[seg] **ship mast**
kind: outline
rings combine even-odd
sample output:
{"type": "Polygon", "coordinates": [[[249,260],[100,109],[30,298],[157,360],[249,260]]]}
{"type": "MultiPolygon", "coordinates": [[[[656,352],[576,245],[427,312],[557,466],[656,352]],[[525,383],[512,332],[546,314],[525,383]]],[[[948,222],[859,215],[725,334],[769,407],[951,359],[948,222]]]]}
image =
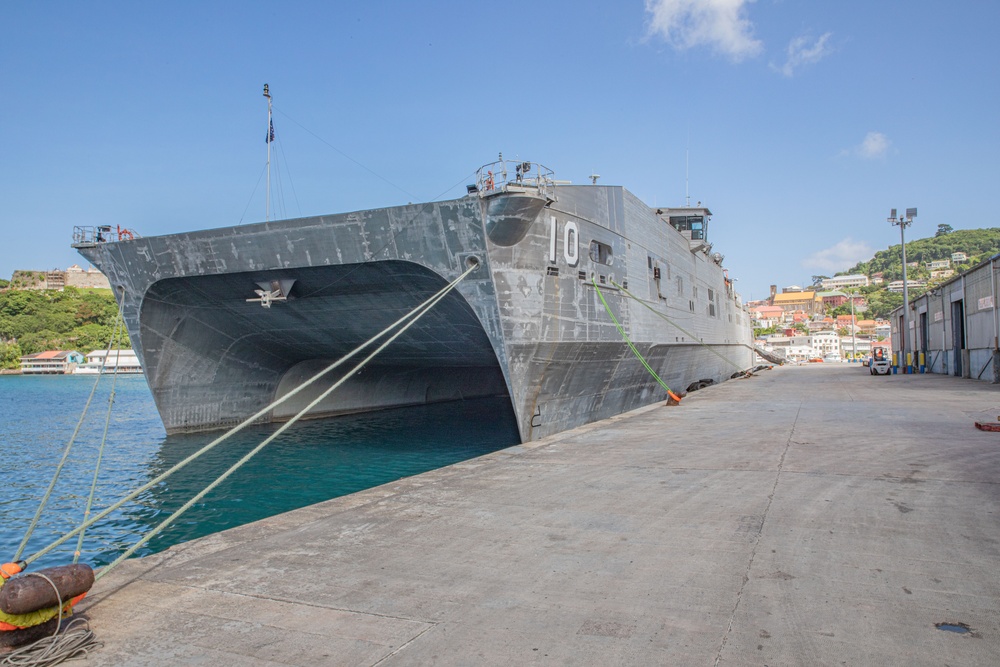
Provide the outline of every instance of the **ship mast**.
{"type": "Polygon", "coordinates": [[[263,96],[267,99],[268,109],[268,122],[266,139],[267,147],[267,174],[266,197],[265,221],[269,221],[270,201],[270,169],[271,143],[274,139],[274,135],[272,117],[272,102],[267,83],[264,83],[263,96]]]}

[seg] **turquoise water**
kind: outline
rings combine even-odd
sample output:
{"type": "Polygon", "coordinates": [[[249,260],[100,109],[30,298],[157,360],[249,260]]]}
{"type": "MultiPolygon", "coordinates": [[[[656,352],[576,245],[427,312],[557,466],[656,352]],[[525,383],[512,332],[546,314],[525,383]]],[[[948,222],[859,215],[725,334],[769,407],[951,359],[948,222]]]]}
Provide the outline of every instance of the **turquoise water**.
{"type": "MultiPolygon", "coordinates": [[[[516,423],[508,399],[483,399],[297,423],[137,553],[141,556],[163,550],[171,545],[495,451],[518,442],[516,423]]],[[[10,560],[23,538],[93,387],[94,376],[0,376],[0,445],[5,453],[0,468],[0,561],[10,560]]],[[[166,437],[144,379],[140,376],[118,377],[110,427],[93,510],[98,512],[214,439],[218,433],[166,437]]],[[[97,567],[113,560],[275,430],[278,426],[250,427],[88,529],[80,560],[97,567]]],[[[80,523],[92,479],[95,459],[107,411],[110,377],[103,378],[50,502],[22,557],[30,556],[80,523]]],[[[76,537],[34,563],[33,568],[70,562],[77,542],[76,537]]]]}

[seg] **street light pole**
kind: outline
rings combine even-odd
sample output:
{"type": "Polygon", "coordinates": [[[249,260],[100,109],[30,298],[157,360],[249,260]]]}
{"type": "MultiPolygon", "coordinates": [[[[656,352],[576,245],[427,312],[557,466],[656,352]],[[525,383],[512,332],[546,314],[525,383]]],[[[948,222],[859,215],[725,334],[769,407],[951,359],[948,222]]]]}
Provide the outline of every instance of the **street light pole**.
{"type": "Polygon", "coordinates": [[[909,341],[908,331],[909,327],[909,306],[907,276],[907,267],[904,229],[912,224],[912,219],[917,217],[917,208],[907,208],[904,216],[897,216],[897,209],[892,209],[888,220],[892,225],[900,227],[902,256],[903,303],[903,329],[900,333],[900,357],[899,364],[904,373],[912,373],[912,368],[907,350],[909,341]]]}
{"type": "Polygon", "coordinates": [[[851,304],[852,326],[852,363],[856,358],[856,319],[855,315],[854,292],[850,293],[851,304]]]}

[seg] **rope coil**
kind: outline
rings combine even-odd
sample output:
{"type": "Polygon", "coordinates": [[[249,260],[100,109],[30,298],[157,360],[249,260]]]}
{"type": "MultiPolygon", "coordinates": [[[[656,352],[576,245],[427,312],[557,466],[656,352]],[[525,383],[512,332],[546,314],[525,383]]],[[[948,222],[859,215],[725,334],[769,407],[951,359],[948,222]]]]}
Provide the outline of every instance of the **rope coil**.
{"type": "Polygon", "coordinates": [[[0,662],[3,667],[47,667],[59,664],[67,660],[83,656],[92,651],[103,646],[103,642],[98,641],[95,634],[89,629],[89,624],[83,619],[75,619],[66,625],[65,631],[61,634],[63,616],[66,612],[63,608],[63,600],[55,583],[47,575],[37,572],[27,572],[20,576],[39,577],[48,582],[55,592],[58,603],[56,630],[53,634],[6,654],[0,662]]]}

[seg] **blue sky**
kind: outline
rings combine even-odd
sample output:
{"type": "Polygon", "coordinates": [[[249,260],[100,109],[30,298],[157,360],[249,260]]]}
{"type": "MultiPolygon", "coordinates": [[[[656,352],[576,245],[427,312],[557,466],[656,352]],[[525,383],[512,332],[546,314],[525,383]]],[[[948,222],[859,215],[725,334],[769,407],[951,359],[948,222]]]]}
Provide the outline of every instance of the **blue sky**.
{"type": "Polygon", "coordinates": [[[930,1],[681,0],[480,3],[476,2],[172,2],[8,2],[0,55],[5,136],[0,161],[0,219],[6,242],[0,245],[0,278],[17,269],[49,269],[84,262],[69,246],[73,225],[120,224],[146,236],[257,221],[264,218],[265,81],[274,96],[277,174],[272,190],[278,217],[323,214],[460,196],[475,169],[503,154],[545,164],[560,178],[583,184],[595,170],[603,184],[623,185],[651,205],[683,205],[687,156],[691,202],[702,201],[715,213],[709,233],[744,298],[762,298],[772,282],[780,287],[844,269],[900,239],[898,229],[886,222],[890,208],[919,207],[909,238],[930,237],[943,222],[957,229],[998,226],[991,196],[998,183],[1000,83],[1000,4],[991,0],[930,1]]]}

